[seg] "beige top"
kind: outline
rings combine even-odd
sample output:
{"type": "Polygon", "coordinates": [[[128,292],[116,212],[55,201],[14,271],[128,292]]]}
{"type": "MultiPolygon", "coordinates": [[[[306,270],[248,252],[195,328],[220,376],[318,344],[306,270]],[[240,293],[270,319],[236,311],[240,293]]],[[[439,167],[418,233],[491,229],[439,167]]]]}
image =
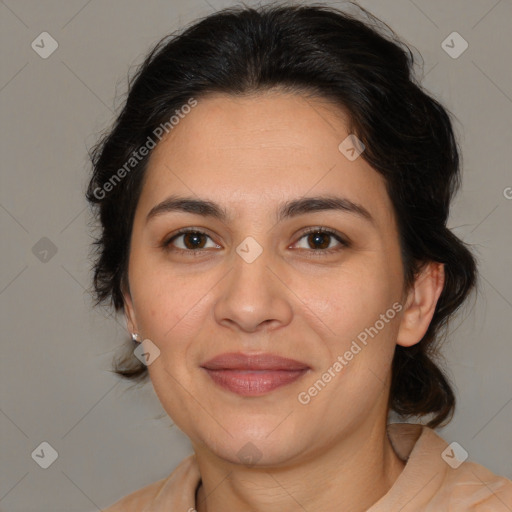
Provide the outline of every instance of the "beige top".
{"type": "MultiPolygon", "coordinates": [[[[388,425],[388,436],[396,453],[406,464],[402,472],[388,492],[366,511],[371,512],[512,512],[512,481],[506,478],[497,476],[481,465],[467,461],[462,463],[457,458],[457,449],[452,450],[445,441],[430,428],[417,424],[396,423],[388,425]]],[[[176,469],[167,477],[130,494],[108,508],[103,512],[192,512],[195,508],[195,494],[200,482],[200,475],[195,456],[191,455],[182,461],[176,469]]]]}

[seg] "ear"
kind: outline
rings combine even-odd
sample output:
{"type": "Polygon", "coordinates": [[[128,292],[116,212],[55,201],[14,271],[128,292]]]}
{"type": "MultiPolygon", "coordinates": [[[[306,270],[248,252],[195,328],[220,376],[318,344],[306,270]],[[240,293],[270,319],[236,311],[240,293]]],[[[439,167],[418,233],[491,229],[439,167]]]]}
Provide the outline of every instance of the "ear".
{"type": "Polygon", "coordinates": [[[135,314],[132,300],[130,292],[123,289],[124,310],[124,314],[126,319],[127,326],[130,333],[139,333],[135,317],[135,314]]]}
{"type": "Polygon", "coordinates": [[[408,293],[397,337],[397,344],[406,347],[412,346],[420,341],[426,333],[434,314],[437,302],[443,290],[445,279],[444,264],[436,262],[429,262],[425,266],[416,279],[408,293]]]}

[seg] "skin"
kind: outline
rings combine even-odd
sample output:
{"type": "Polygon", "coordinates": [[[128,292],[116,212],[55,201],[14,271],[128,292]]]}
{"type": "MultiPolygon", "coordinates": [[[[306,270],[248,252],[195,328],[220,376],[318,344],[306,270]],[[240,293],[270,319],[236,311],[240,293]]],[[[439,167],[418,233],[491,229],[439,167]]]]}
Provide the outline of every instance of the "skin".
{"type": "Polygon", "coordinates": [[[407,346],[417,343],[426,332],[444,283],[443,265],[430,262],[410,290],[405,290],[396,222],[384,180],[362,157],[350,162],[337,148],[349,133],[343,111],[320,99],[276,91],[240,97],[213,94],[203,99],[152,152],[134,221],[128,270],[129,292],[124,293],[128,328],[157,345],[161,354],[148,368],[155,391],[167,413],[192,442],[202,477],[196,503],[197,512],[246,511],[324,511],[365,511],[389,490],[405,465],[394,452],[386,434],[391,364],[396,344],[407,346]],[[248,353],[270,352],[306,363],[311,370],[297,381],[260,397],[242,397],[216,386],[200,365],[218,354],[238,351],[248,353]],[[360,332],[371,326],[397,301],[404,307],[306,406],[298,402],[298,393],[308,390],[351,344],[360,332]],[[283,202],[307,196],[339,195],[363,206],[371,213],[373,223],[352,212],[332,210],[310,212],[277,222],[276,212],[283,202]],[[151,209],[171,195],[208,199],[224,207],[230,216],[224,221],[188,212],[165,212],[146,220],[151,209]],[[322,253],[303,231],[310,227],[328,227],[351,241],[347,247],[327,235],[322,253]],[[235,250],[250,235],[264,250],[252,263],[247,263],[235,250]],[[201,250],[187,248],[198,241],[180,235],[166,248],[162,244],[180,229],[189,227],[207,233],[200,241],[201,250]],[[253,466],[244,466],[237,452],[249,442],[259,450],[260,458],[253,466]]]}

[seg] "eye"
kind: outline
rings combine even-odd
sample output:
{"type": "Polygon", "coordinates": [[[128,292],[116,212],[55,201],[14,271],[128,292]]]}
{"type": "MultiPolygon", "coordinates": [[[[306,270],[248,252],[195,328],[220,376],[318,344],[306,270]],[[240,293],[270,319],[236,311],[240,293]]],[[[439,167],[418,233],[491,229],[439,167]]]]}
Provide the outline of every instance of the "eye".
{"type": "MultiPolygon", "coordinates": [[[[295,245],[304,239],[306,247],[298,247],[300,250],[304,249],[319,256],[324,255],[327,253],[337,252],[343,248],[349,247],[350,243],[339,233],[331,229],[319,227],[313,227],[304,232],[295,245]],[[338,246],[336,249],[336,242],[338,242],[338,246]]],[[[197,229],[191,228],[187,228],[181,230],[162,243],[163,248],[170,250],[175,250],[190,254],[195,253],[199,253],[206,249],[217,248],[222,248],[218,244],[214,243],[209,235],[197,229]],[[208,240],[212,242],[208,248],[208,240]]]]}
{"type": "Polygon", "coordinates": [[[170,249],[173,246],[180,251],[191,252],[199,252],[199,250],[210,248],[219,248],[221,247],[212,241],[213,246],[207,247],[207,239],[211,239],[211,237],[205,233],[195,229],[188,228],[181,230],[170,238],[163,242],[163,246],[170,249]],[[174,242],[181,239],[181,243],[174,242]]]}
{"type": "Polygon", "coordinates": [[[319,253],[329,253],[338,251],[342,248],[349,247],[349,242],[338,233],[336,231],[320,227],[309,228],[300,238],[299,241],[304,239],[306,247],[299,247],[300,249],[304,249],[319,253]],[[332,243],[337,241],[338,243],[338,248],[335,248],[336,244],[334,243],[334,249],[332,243]]]}

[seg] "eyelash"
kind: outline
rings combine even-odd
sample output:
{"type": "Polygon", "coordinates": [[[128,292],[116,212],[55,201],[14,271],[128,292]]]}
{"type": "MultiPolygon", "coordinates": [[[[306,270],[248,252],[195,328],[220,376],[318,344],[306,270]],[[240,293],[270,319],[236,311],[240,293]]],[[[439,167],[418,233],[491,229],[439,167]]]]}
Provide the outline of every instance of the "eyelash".
{"type": "MultiPolygon", "coordinates": [[[[162,248],[169,251],[177,251],[195,257],[200,256],[204,250],[202,249],[191,250],[191,249],[171,248],[171,243],[180,236],[191,233],[193,234],[204,235],[211,239],[209,235],[197,229],[191,228],[184,228],[176,233],[171,237],[165,240],[162,244],[162,248]]],[[[328,228],[320,227],[314,227],[312,228],[308,228],[300,237],[298,241],[310,234],[324,234],[329,235],[336,239],[341,244],[342,248],[349,248],[351,245],[349,241],[343,237],[337,232],[328,228]]],[[[304,249],[314,254],[314,257],[320,257],[329,255],[340,251],[340,248],[329,249],[304,249]]]]}

